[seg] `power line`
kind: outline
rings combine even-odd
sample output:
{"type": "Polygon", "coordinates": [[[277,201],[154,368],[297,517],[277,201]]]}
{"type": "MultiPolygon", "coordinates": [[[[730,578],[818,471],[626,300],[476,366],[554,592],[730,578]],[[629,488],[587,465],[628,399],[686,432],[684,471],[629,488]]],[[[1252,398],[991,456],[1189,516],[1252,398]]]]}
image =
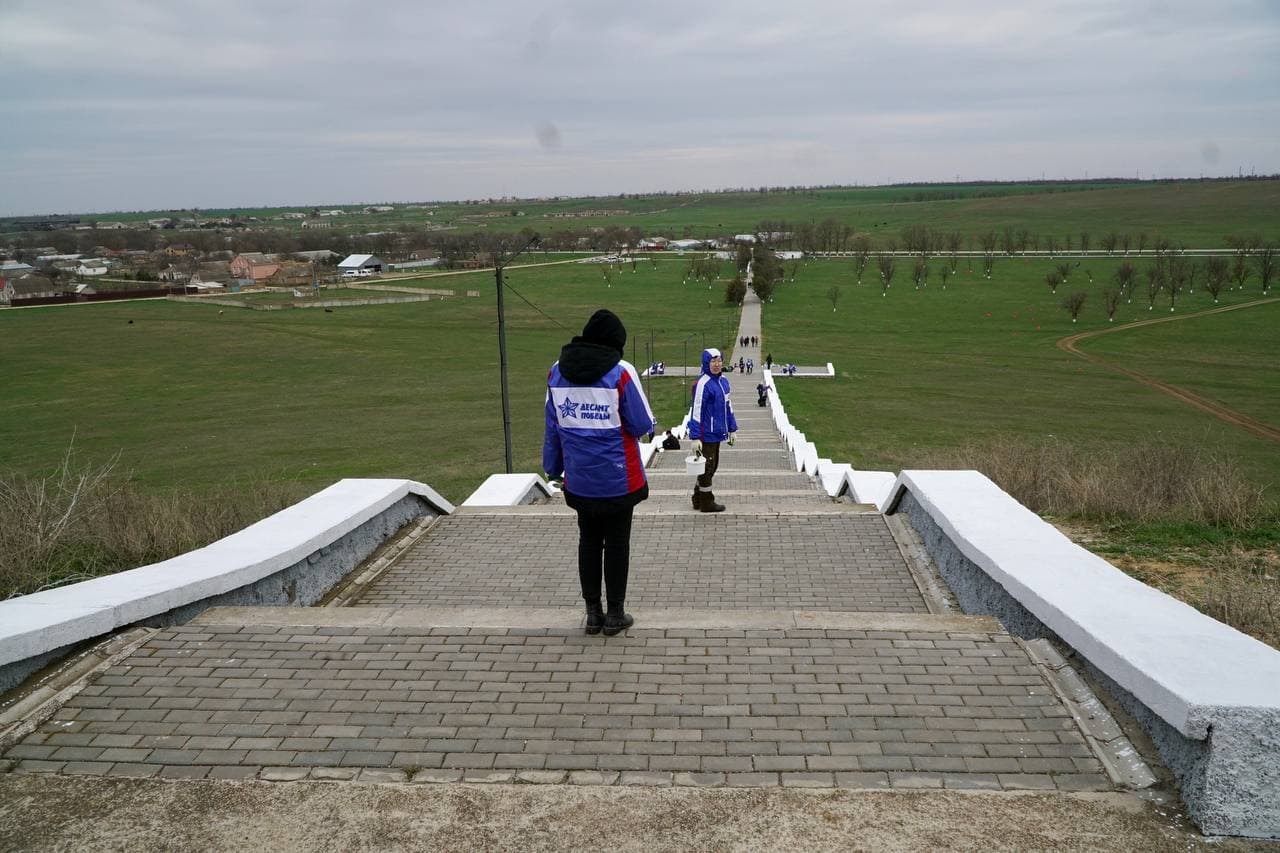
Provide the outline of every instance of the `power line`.
{"type": "Polygon", "coordinates": [[[539,314],[561,328],[567,331],[572,331],[557,320],[549,315],[513,288],[508,282],[504,281],[505,288],[510,291],[532,308],[539,314]]]}

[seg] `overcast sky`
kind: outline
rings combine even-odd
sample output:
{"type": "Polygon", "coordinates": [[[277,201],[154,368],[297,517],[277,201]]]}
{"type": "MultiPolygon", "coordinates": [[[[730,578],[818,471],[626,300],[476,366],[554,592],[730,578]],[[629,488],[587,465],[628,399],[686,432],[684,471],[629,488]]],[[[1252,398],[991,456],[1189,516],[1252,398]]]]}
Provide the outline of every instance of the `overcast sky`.
{"type": "Polygon", "coordinates": [[[363,202],[629,192],[767,185],[1116,176],[1162,177],[1280,172],[1280,0],[1037,2],[856,2],[852,0],[617,3],[603,0],[286,2],[226,0],[0,0],[0,214],[363,202]]]}

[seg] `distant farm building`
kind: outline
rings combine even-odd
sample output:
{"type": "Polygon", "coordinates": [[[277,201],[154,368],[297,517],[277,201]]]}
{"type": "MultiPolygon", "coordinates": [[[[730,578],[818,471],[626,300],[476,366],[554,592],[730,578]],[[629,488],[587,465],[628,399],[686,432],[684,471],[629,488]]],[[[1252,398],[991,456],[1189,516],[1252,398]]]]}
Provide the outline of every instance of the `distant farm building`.
{"type": "Polygon", "coordinates": [[[668,249],[674,251],[684,251],[701,250],[707,248],[707,244],[706,240],[686,239],[671,240],[667,245],[668,249]]]}
{"type": "Polygon", "coordinates": [[[338,264],[338,268],[341,274],[348,277],[365,276],[383,272],[386,266],[382,260],[375,255],[367,254],[352,254],[338,264]]]}

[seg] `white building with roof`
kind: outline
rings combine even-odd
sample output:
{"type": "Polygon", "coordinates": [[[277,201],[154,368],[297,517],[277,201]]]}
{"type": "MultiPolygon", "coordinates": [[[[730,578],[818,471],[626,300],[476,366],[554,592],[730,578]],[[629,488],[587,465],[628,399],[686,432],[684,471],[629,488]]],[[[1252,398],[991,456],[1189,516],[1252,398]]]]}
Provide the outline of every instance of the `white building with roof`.
{"type": "Polygon", "coordinates": [[[383,272],[387,265],[377,256],[370,254],[352,254],[338,264],[338,268],[343,275],[350,276],[359,276],[370,275],[383,272]]]}

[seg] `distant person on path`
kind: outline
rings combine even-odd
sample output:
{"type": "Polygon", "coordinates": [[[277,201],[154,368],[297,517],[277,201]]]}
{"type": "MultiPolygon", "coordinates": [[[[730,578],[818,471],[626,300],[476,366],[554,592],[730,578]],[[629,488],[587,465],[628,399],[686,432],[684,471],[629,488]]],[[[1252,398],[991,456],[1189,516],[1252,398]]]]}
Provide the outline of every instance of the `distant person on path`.
{"type": "Polygon", "coordinates": [[[695,453],[700,453],[706,460],[705,472],[697,478],[692,498],[693,508],[703,512],[723,512],[726,506],[715,502],[712,481],[718,465],[721,443],[727,441],[731,447],[735,442],[737,425],[730,399],[730,383],[722,376],[723,360],[719,349],[709,348],[702,353],[702,373],[692,392],[692,403],[687,435],[692,440],[695,453]]]}
{"type": "Polygon", "coordinates": [[[738,371],[741,373],[745,373],[746,369],[745,359],[742,357],[740,357],[738,363],[738,371]]]}
{"type": "Polygon", "coordinates": [[[757,403],[759,407],[765,407],[767,404],[768,386],[761,382],[756,387],[758,398],[757,403]]]}
{"type": "Polygon", "coordinates": [[[551,479],[563,474],[566,503],[576,511],[579,530],[578,566],[581,589],[586,608],[585,633],[612,636],[633,625],[634,619],[624,608],[629,568],[629,542],[634,507],[649,496],[647,481],[638,446],[639,438],[651,433],[657,425],[634,367],[622,359],[627,333],[620,319],[605,308],[594,313],[578,336],[562,348],[559,360],[551,366],[547,382],[543,467],[551,479]],[[603,611],[601,602],[602,573],[609,611],[603,611]]]}
{"type": "Polygon", "coordinates": [[[767,355],[765,362],[767,370],[772,368],[773,361],[771,353],[767,355]]]}
{"type": "Polygon", "coordinates": [[[674,435],[671,429],[668,429],[661,445],[664,450],[680,450],[680,445],[679,441],[674,435]]]}
{"type": "Polygon", "coordinates": [[[746,359],[746,370],[747,374],[752,374],[754,370],[754,363],[753,359],[746,359]]]}

